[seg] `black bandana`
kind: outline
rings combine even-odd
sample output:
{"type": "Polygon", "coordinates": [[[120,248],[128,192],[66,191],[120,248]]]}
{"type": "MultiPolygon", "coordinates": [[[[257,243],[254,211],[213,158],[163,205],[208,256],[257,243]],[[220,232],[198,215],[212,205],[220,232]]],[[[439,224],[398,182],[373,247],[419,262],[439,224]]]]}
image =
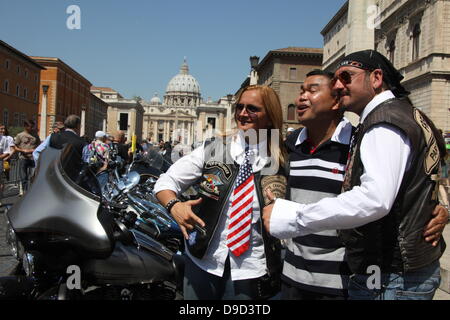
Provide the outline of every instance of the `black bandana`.
{"type": "Polygon", "coordinates": [[[410,94],[404,87],[400,84],[404,77],[400,73],[392,64],[387,58],[378,52],[373,50],[366,50],[357,52],[348,55],[339,63],[338,68],[345,66],[350,66],[370,71],[377,69],[381,69],[383,72],[383,79],[389,87],[396,97],[404,97],[410,94]]]}

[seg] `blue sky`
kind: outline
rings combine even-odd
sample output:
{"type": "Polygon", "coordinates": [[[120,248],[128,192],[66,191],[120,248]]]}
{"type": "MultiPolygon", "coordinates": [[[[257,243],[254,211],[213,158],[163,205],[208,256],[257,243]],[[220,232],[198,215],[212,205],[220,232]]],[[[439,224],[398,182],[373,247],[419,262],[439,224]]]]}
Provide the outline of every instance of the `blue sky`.
{"type": "Polygon", "coordinates": [[[0,0],[0,39],[29,55],[56,57],[60,58],[97,86],[112,87],[127,97],[140,96],[149,100],[156,91],[162,96],[170,79],[177,74],[186,55],[191,73],[199,82],[204,100],[210,97],[215,100],[229,93],[234,93],[249,73],[249,57],[254,54],[263,58],[270,50],[293,46],[311,47],[318,48],[324,45],[320,32],[327,23],[345,2],[345,0],[227,0],[193,0],[187,1],[171,0],[0,0]],[[69,15],[65,10],[71,5],[78,5],[81,10],[81,30],[70,30],[65,26],[69,15]]]}

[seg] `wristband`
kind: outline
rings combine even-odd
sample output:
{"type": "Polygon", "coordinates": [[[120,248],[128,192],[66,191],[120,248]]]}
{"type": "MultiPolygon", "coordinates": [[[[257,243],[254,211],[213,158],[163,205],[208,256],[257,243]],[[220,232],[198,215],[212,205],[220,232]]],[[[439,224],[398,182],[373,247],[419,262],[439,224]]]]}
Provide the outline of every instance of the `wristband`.
{"type": "Polygon", "coordinates": [[[172,208],[176,203],[180,202],[182,201],[176,198],[171,200],[166,204],[165,209],[169,212],[169,214],[172,208]]]}

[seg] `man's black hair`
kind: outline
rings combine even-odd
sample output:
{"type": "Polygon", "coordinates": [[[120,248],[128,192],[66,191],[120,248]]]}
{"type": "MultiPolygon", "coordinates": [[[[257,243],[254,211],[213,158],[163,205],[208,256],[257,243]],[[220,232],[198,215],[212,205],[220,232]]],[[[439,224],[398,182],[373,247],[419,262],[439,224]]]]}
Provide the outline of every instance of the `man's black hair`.
{"type": "Polygon", "coordinates": [[[334,75],[332,72],[325,71],[320,69],[314,69],[306,75],[306,77],[315,76],[324,76],[329,78],[330,80],[333,79],[334,75]]]}

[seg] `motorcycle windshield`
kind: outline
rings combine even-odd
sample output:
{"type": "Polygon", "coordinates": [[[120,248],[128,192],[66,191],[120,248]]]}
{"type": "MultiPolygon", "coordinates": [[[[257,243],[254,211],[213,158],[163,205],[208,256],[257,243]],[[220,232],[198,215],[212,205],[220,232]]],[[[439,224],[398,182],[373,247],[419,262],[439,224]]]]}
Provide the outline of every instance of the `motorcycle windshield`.
{"type": "MultiPolygon", "coordinates": [[[[56,149],[48,147],[41,153],[33,182],[30,188],[25,194],[8,212],[9,221],[19,237],[30,239],[30,234],[40,235],[36,239],[42,239],[44,246],[49,242],[55,243],[59,241],[95,255],[103,255],[112,250],[111,236],[102,225],[103,218],[99,216],[104,211],[100,209],[100,198],[94,194],[80,187],[76,182],[80,175],[82,165],[79,154],[68,144],[63,150],[56,149]]],[[[85,180],[95,184],[94,177],[90,178],[88,173],[85,180]]],[[[35,246],[40,245],[34,241],[35,246]]]]}
{"type": "Polygon", "coordinates": [[[163,166],[164,160],[162,156],[159,152],[159,148],[155,147],[153,147],[144,153],[143,157],[143,161],[144,161],[150,166],[159,170],[161,170],[162,166],[163,166]]]}

